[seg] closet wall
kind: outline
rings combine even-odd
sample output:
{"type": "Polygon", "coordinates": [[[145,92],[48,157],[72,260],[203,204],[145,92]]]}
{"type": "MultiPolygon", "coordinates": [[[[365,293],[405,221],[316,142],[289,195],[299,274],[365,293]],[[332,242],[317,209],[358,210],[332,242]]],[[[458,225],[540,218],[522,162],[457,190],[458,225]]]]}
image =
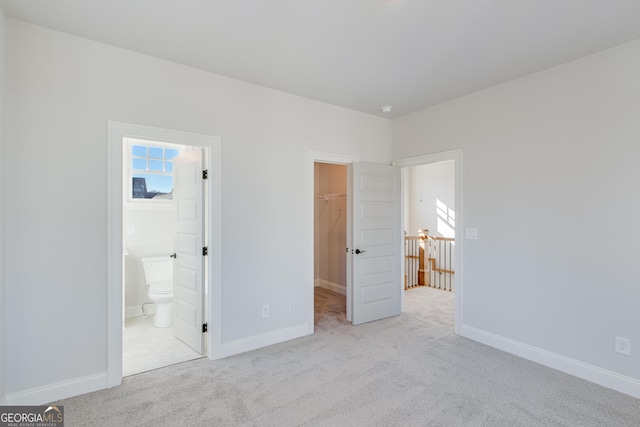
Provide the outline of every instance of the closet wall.
{"type": "Polygon", "coordinates": [[[347,166],[321,163],[316,163],[314,180],[315,190],[315,285],[323,287],[346,295],[346,260],[345,256],[346,240],[346,216],[347,166]],[[326,199],[324,195],[330,195],[326,199]]]}

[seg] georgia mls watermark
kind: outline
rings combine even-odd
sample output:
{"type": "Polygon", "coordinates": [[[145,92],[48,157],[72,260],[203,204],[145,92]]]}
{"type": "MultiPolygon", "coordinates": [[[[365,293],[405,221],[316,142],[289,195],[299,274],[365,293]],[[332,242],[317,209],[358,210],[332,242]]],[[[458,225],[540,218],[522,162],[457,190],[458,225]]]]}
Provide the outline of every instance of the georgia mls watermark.
{"type": "Polygon", "coordinates": [[[0,406],[0,427],[64,427],[64,406],[46,406],[0,406]]]}

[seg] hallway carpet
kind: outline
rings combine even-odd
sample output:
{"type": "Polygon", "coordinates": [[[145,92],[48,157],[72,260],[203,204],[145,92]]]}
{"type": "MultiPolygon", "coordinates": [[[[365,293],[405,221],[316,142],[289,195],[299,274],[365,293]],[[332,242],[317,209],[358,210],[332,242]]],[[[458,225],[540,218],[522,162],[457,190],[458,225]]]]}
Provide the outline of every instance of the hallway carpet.
{"type": "Polygon", "coordinates": [[[65,407],[66,426],[415,426],[640,426],[640,400],[636,399],[457,336],[453,332],[453,294],[428,288],[418,288],[405,292],[405,312],[400,316],[358,326],[349,325],[344,316],[344,297],[322,289],[316,289],[316,334],[214,362],[203,359],[183,363],[126,378],[122,386],[56,402],[65,407]]]}

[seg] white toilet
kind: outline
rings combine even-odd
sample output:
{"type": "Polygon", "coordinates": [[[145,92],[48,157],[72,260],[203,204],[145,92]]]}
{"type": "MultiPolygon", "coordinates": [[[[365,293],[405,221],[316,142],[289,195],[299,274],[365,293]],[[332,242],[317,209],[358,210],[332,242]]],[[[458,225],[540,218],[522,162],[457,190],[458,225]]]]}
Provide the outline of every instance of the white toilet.
{"type": "Polygon", "coordinates": [[[141,259],[143,266],[146,284],[148,285],[148,296],[151,301],[155,303],[155,314],[153,320],[154,326],[163,328],[172,326],[173,275],[173,259],[168,255],[163,256],[157,256],[145,257],[141,259]]]}

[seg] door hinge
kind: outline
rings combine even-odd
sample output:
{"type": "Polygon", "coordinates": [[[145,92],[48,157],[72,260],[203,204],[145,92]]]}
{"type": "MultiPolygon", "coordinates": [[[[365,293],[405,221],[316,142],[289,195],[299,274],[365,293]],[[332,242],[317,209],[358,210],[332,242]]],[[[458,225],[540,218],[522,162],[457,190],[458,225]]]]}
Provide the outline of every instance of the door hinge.
{"type": "Polygon", "coordinates": [[[203,180],[209,179],[208,178],[208,170],[204,170],[202,174],[203,180]]]}
{"type": "Polygon", "coordinates": [[[203,247],[202,250],[202,254],[203,256],[207,256],[208,254],[208,247],[203,247]]]}
{"type": "Polygon", "coordinates": [[[209,324],[205,323],[203,324],[202,325],[202,332],[205,333],[208,331],[208,325],[209,324]]]}

